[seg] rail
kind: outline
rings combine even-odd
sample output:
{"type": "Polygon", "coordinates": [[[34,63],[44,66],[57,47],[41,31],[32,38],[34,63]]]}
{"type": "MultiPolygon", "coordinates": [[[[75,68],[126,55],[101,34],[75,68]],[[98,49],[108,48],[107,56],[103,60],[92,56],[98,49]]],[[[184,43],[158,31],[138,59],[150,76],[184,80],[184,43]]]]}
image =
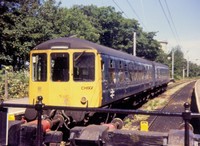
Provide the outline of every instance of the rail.
{"type": "Polygon", "coordinates": [[[200,109],[200,95],[199,91],[200,87],[200,79],[196,81],[194,91],[195,89],[195,95],[197,110],[199,113],[200,109]]]}
{"type": "MultiPolygon", "coordinates": [[[[184,140],[184,144],[185,146],[189,146],[190,141],[189,134],[190,134],[189,129],[189,123],[192,118],[200,118],[200,114],[198,113],[191,113],[190,109],[190,105],[187,103],[184,104],[185,110],[184,112],[180,113],[161,112],[153,111],[132,110],[117,109],[113,109],[93,108],[84,108],[74,107],[58,106],[54,106],[46,105],[43,103],[42,102],[43,98],[40,96],[38,96],[38,99],[35,105],[24,104],[20,104],[4,103],[4,101],[2,99],[0,102],[0,112],[3,113],[4,117],[5,118],[0,117],[0,127],[4,125],[1,125],[6,121],[2,119],[6,119],[8,118],[4,115],[7,115],[7,108],[33,108],[37,110],[38,119],[37,128],[36,138],[37,142],[37,146],[42,146],[42,123],[41,125],[42,118],[42,114],[43,110],[52,109],[63,110],[82,111],[92,112],[111,113],[130,114],[153,115],[158,116],[165,116],[182,117],[185,123],[185,129],[184,136],[185,136],[184,140]]],[[[4,134],[3,134],[0,133],[0,141],[0,145],[7,145],[5,144],[6,142],[5,138],[6,133],[4,134]],[[1,137],[3,135],[4,135],[4,137],[1,137]]]]}

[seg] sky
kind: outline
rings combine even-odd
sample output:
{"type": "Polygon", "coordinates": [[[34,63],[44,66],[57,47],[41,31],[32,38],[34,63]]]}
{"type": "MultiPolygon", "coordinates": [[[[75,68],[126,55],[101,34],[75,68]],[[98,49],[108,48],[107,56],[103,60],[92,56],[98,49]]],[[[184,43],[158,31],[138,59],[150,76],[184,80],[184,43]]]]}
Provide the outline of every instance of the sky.
{"type": "Polygon", "coordinates": [[[95,5],[99,7],[104,6],[110,6],[114,7],[116,11],[122,12],[125,18],[133,19],[137,19],[144,31],[149,32],[157,32],[155,39],[161,41],[167,41],[168,43],[167,48],[167,52],[170,52],[172,48],[174,48],[179,45],[181,49],[184,54],[184,58],[194,63],[200,64],[200,0],[55,0],[62,3],[61,6],[69,8],[75,5],[95,5]]]}

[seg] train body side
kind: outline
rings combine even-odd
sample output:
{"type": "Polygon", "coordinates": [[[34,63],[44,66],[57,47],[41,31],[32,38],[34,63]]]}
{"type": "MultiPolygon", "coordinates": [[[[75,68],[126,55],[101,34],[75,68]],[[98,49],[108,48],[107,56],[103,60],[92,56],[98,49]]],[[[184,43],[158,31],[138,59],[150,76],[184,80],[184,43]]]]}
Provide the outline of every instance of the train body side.
{"type": "Polygon", "coordinates": [[[155,88],[160,88],[158,87],[164,86],[166,87],[170,80],[170,77],[169,70],[168,66],[164,65],[159,63],[153,62],[154,70],[154,76],[155,88]]]}
{"type": "Polygon", "coordinates": [[[76,38],[58,38],[43,43],[35,47],[31,52],[30,60],[31,66],[30,75],[30,83],[29,90],[30,104],[36,101],[37,96],[43,96],[45,104],[54,105],[58,105],[78,107],[101,107],[112,103],[118,100],[135,95],[139,93],[150,91],[154,89],[166,86],[169,81],[169,70],[167,66],[140,58],[132,55],[84,40],[76,38]],[[67,79],[58,79],[53,75],[56,67],[56,59],[60,60],[62,65],[67,64],[65,68],[59,67],[63,69],[54,74],[60,77],[64,74],[67,79]],[[66,58],[64,62],[61,60],[66,58]],[[44,61],[37,61],[41,59],[44,61]],[[62,75],[58,74],[63,73],[62,75]]]}
{"type": "Polygon", "coordinates": [[[153,64],[151,61],[141,60],[134,57],[130,59],[126,59],[125,57],[117,57],[113,55],[103,54],[102,55],[102,67],[103,65],[102,74],[102,81],[103,95],[103,99],[102,104],[105,105],[113,102],[123,98],[132,96],[142,92],[145,92],[154,88],[154,77],[153,73],[154,71],[153,64]]]}

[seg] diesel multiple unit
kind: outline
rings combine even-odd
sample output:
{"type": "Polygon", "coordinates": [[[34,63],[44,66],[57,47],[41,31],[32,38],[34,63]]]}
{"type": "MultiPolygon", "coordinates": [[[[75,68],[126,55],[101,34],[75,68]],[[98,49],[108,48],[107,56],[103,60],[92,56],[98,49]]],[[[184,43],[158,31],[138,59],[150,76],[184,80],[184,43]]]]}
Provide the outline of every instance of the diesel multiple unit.
{"type": "MultiPolygon", "coordinates": [[[[102,107],[111,104],[116,101],[129,97],[137,98],[137,94],[144,92],[156,91],[157,89],[166,88],[169,81],[169,68],[165,65],[147,60],[119,51],[82,39],[70,37],[65,37],[63,38],[53,39],[40,44],[33,49],[30,55],[30,75],[29,98],[30,103],[35,103],[37,96],[43,96],[43,102],[47,105],[51,105],[77,107],[102,107]]],[[[77,120],[77,115],[71,112],[64,111],[65,116],[68,116],[79,121],[84,117],[80,115],[77,120]]]]}

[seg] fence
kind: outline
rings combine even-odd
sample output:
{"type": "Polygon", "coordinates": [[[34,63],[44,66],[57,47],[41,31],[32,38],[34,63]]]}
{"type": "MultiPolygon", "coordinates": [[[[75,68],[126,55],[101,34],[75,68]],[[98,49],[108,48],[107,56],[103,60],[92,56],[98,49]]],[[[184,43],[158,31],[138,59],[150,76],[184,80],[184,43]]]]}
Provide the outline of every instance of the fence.
{"type": "Polygon", "coordinates": [[[184,146],[189,146],[190,142],[190,138],[189,136],[190,132],[189,127],[189,123],[192,118],[200,118],[200,114],[198,113],[191,113],[190,109],[190,105],[187,103],[184,104],[185,110],[184,112],[180,113],[161,112],[153,111],[130,110],[114,109],[93,108],[78,108],[74,107],[56,106],[52,106],[46,105],[42,103],[43,98],[40,96],[38,96],[38,100],[35,105],[21,104],[15,104],[5,103],[1,100],[0,107],[0,130],[1,128],[0,132],[0,145],[7,145],[8,139],[8,131],[7,126],[8,122],[7,117],[7,112],[8,112],[7,108],[33,108],[37,110],[38,121],[37,126],[37,137],[36,135],[37,146],[42,146],[42,123],[41,125],[42,118],[42,114],[43,110],[51,109],[64,110],[81,111],[92,112],[111,113],[130,114],[150,115],[159,116],[165,116],[182,117],[185,123],[184,146]]]}

